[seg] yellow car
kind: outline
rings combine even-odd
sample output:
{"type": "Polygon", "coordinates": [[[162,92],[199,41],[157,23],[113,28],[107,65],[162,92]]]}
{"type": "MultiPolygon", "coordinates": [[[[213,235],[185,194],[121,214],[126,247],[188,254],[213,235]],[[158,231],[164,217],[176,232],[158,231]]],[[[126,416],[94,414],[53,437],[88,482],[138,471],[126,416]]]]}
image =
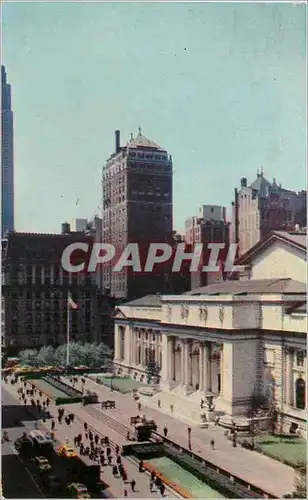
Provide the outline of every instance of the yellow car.
{"type": "Polygon", "coordinates": [[[51,467],[51,466],[48,461],[45,457],[40,456],[38,457],[34,457],[33,460],[34,465],[41,473],[50,471],[51,467]]]}
{"type": "Polygon", "coordinates": [[[58,447],[57,452],[59,456],[62,456],[68,458],[72,458],[78,456],[78,455],[75,449],[69,445],[62,445],[58,447]]]}
{"type": "Polygon", "coordinates": [[[73,498],[91,498],[90,494],[89,494],[87,489],[86,486],[80,483],[73,483],[68,486],[68,489],[71,494],[73,498]]]}

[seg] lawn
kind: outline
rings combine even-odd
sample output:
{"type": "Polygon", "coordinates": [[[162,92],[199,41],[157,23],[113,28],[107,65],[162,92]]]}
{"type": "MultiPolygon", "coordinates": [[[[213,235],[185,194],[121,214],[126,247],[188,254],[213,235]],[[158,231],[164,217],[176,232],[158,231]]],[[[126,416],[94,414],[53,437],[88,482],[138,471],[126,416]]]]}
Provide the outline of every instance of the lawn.
{"type": "Polygon", "coordinates": [[[281,461],[288,461],[290,465],[295,466],[300,463],[306,463],[306,442],[304,439],[293,437],[295,438],[285,437],[281,438],[277,436],[267,435],[257,437],[256,442],[257,446],[268,455],[281,461]]]}
{"type": "Polygon", "coordinates": [[[136,381],[130,378],[118,377],[110,378],[102,376],[98,376],[94,378],[96,379],[100,379],[102,384],[107,386],[110,387],[112,383],[113,388],[124,394],[131,393],[134,389],[138,389],[147,385],[147,384],[136,381]]]}

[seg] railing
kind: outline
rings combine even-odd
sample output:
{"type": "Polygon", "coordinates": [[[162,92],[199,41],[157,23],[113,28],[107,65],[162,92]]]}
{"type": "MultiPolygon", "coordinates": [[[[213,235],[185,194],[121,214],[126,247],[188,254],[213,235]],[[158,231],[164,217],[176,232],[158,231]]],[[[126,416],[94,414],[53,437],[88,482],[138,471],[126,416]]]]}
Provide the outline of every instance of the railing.
{"type": "MultiPolygon", "coordinates": [[[[189,457],[192,463],[187,463],[187,465],[196,469],[199,470],[202,475],[208,477],[220,485],[224,488],[228,489],[238,496],[246,498],[260,498],[264,497],[271,498],[278,498],[271,494],[245,481],[238,477],[195,454],[186,448],[175,443],[169,439],[164,437],[158,433],[153,431],[151,440],[163,442],[165,446],[169,446],[169,451],[175,458],[178,457],[184,464],[189,457]],[[176,455],[175,451],[181,452],[176,455]]],[[[89,407],[87,411],[119,434],[125,436],[132,431],[130,427],[120,423],[115,419],[93,407],[89,407]]]]}
{"type": "Polygon", "coordinates": [[[221,468],[208,461],[196,454],[156,432],[152,432],[152,435],[155,440],[162,442],[169,447],[169,450],[174,457],[178,457],[182,463],[187,462],[187,459],[190,458],[190,466],[197,469],[205,476],[209,477],[222,486],[240,496],[246,498],[260,498],[264,497],[269,498],[279,498],[259,488],[221,468]],[[179,452],[176,455],[175,451],[179,452]]]}

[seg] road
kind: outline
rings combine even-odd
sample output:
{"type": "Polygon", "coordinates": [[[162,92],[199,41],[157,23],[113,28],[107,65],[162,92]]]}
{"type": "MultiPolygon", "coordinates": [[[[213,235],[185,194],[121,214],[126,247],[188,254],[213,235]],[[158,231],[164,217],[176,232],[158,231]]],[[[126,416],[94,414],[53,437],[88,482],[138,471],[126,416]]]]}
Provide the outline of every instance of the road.
{"type": "Polygon", "coordinates": [[[19,405],[14,397],[6,390],[2,386],[2,419],[3,431],[7,430],[10,436],[11,442],[2,444],[2,478],[3,494],[5,498],[44,498],[44,494],[36,480],[24,463],[17,454],[13,445],[14,440],[21,436],[24,431],[33,428],[33,422],[27,418],[24,408],[19,405]],[[14,419],[22,419],[22,426],[18,427],[13,427],[14,419]]]}
{"type": "MultiPolygon", "coordinates": [[[[233,448],[231,442],[224,437],[224,430],[212,424],[208,429],[193,428],[191,433],[192,451],[234,475],[278,497],[291,492],[294,487],[295,472],[293,468],[259,453],[247,450],[239,446],[233,448]],[[210,443],[211,439],[215,439],[215,452],[211,448],[210,443]]],[[[104,414],[109,415],[121,423],[128,426],[130,417],[140,414],[145,414],[147,418],[154,420],[158,426],[158,431],[162,434],[164,425],[169,429],[168,437],[183,447],[187,448],[188,440],[187,425],[173,417],[156,409],[148,407],[143,404],[140,413],[131,394],[125,395],[115,391],[111,392],[110,388],[99,384],[87,378],[85,389],[96,391],[101,401],[111,399],[116,401],[116,410],[105,410],[104,414]]],[[[78,383],[75,388],[79,389],[83,386],[78,383]]],[[[69,379],[65,379],[65,383],[70,383],[69,379]]]]}
{"type": "MultiPolygon", "coordinates": [[[[84,422],[87,422],[89,427],[96,431],[101,435],[108,436],[117,445],[122,446],[127,440],[111,429],[106,425],[94,418],[81,407],[79,403],[74,405],[64,405],[66,412],[72,411],[76,417],[74,423],[68,426],[64,423],[60,424],[56,423],[55,434],[56,439],[62,443],[66,440],[73,445],[73,437],[80,433],[84,435],[84,422]]],[[[101,478],[109,487],[110,491],[117,497],[124,497],[124,489],[128,490],[128,497],[139,498],[153,498],[153,500],[160,497],[160,493],[155,489],[151,494],[149,491],[149,477],[148,472],[140,473],[135,463],[132,459],[124,457],[122,461],[128,475],[128,480],[136,479],[136,490],[133,494],[129,488],[129,484],[123,484],[122,479],[113,476],[111,467],[107,466],[103,467],[101,478]]],[[[13,399],[18,397],[16,392],[19,386],[13,386],[7,384],[5,392],[9,392],[13,399]]],[[[52,415],[56,417],[58,408],[51,402],[49,408],[52,415]]],[[[168,488],[166,488],[166,496],[170,498],[180,497],[168,488]]],[[[46,421],[45,425],[41,421],[39,426],[45,427],[45,430],[50,430],[50,422],[46,421]]],[[[29,422],[26,427],[33,428],[33,423],[29,422]]],[[[23,427],[18,434],[19,436],[25,430],[23,427]]],[[[32,498],[41,498],[41,497],[33,495],[32,498]]]]}

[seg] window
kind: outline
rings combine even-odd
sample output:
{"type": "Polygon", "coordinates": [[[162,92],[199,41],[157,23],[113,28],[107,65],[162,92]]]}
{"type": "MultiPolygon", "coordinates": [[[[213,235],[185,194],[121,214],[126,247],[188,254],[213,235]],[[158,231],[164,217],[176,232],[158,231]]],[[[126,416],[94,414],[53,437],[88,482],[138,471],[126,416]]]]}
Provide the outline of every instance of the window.
{"type": "Polygon", "coordinates": [[[297,379],[295,384],[296,396],[296,408],[301,409],[305,409],[305,382],[302,378],[298,378],[300,379],[297,379]]]}
{"type": "Polygon", "coordinates": [[[305,355],[304,351],[297,351],[296,360],[296,362],[297,366],[302,367],[304,366],[304,359],[305,355]]]}

